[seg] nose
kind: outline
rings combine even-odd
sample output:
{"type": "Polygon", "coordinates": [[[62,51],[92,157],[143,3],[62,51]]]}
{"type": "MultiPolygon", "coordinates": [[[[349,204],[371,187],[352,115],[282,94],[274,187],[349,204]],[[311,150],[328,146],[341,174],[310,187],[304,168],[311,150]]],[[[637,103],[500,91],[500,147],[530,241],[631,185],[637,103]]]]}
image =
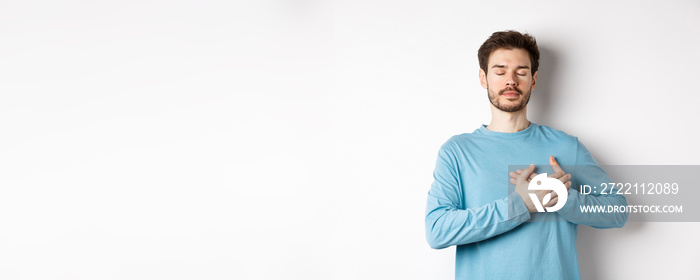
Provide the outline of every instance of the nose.
{"type": "Polygon", "coordinates": [[[514,76],[512,74],[511,77],[510,75],[506,81],[506,85],[510,87],[516,87],[518,85],[514,76]]]}

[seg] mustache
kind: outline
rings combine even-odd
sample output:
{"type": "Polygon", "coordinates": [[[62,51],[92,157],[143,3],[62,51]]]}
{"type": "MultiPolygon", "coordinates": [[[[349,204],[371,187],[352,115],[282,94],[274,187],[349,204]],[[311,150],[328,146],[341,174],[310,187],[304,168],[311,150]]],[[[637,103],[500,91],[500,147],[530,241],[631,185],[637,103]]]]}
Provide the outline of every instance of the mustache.
{"type": "Polygon", "coordinates": [[[516,88],[509,87],[507,88],[506,88],[498,92],[500,93],[497,94],[501,95],[506,91],[515,91],[519,93],[521,96],[523,93],[520,89],[516,88]]]}

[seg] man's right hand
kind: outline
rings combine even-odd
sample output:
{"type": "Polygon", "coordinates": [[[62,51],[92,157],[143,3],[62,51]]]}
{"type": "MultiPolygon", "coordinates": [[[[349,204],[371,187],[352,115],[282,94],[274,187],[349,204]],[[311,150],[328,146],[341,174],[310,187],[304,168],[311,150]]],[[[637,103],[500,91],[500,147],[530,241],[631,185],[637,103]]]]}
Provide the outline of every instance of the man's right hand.
{"type": "Polygon", "coordinates": [[[547,193],[552,193],[550,201],[546,204],[543,205],[543,207],[550,207],[556,204],[558,200],[557,194],[551,190],[528,190],[529,180],[528,180],[533,173],[535,168],[535,164],[532,164],[526,168],[518,175],[516,179],[511,178],[509,181],[515,185],[515,192],[518,193],[524,202],[529,212],[538,212],[534,204],[530,198],[529,193],[535,193],[538,199],[542,204],[542,200],[547,193]]]}

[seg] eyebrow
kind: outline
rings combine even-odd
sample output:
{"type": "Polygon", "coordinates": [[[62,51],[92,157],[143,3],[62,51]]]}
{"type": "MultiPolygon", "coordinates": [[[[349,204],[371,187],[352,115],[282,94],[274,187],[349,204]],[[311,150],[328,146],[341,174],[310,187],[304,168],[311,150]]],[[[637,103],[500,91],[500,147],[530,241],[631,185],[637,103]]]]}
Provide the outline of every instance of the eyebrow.
{"type": "MultiPolygon", "coordinates": [[[[515,68],[517,69],[530,69],[530,67],[525,65],[521,65],[517,67],[515,68]]],[[[497,65],[493,65],[492,68],[506,68],[506,66],[505,65],[495,64],[497,65]]]]}

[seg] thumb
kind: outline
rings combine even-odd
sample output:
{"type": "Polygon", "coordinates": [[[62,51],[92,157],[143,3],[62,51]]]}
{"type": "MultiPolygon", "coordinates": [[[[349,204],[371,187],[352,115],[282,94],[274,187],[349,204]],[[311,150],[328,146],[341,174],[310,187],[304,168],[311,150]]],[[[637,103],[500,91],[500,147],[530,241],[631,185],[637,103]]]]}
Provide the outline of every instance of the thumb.
{"type": "Polygon", "coordinates": [[[549,160],[551,165],[554,172],[554,173],[561,172],[559,171],[563,172],[563,170],[554,157],[555,156],[550,156],[549,160]]]}

